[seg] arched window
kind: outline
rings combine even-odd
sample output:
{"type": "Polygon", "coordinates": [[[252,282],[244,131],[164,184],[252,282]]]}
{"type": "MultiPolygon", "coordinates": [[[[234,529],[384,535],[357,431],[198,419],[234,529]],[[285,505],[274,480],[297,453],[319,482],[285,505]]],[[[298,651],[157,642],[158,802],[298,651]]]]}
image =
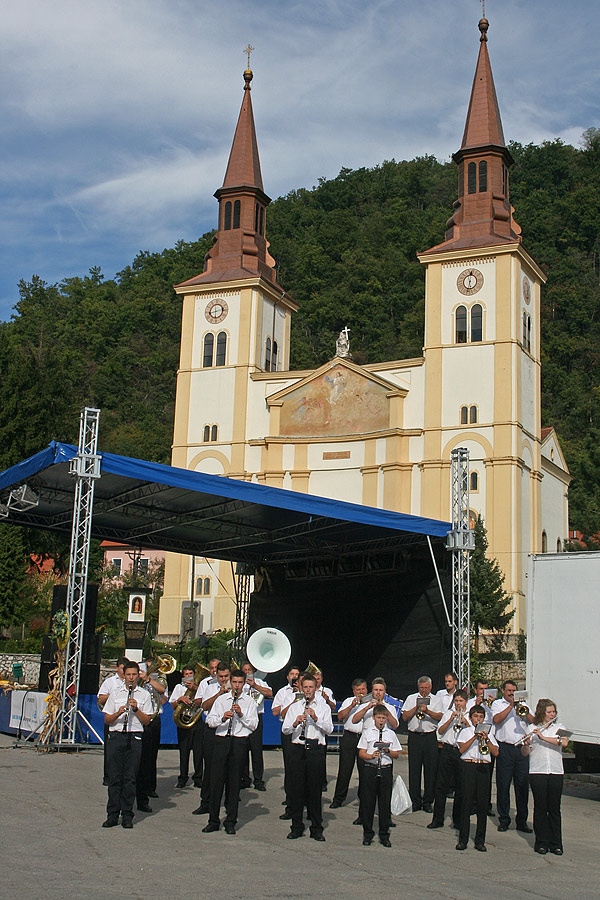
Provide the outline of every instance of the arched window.
{"type": "Polygon", "coordinates": [[[210,332],[205,335],[203,353],[203,367],[212,367],[213,363],[214,335],[210,332]]]}
{"type": "Polygon", "coordinates": [[[216,357],[215,366],[224,366],[226,362],[226,357],[227,335],[225,332],[220,332],[217,337],[216,352],[216,357]]]}
{"type": "Polygon", "coordinates": [[[277,371],[277,366],[278,346],[276,341],[273,341],[272,354],[272,358],[271,371],[277,371]]]}
{"type": "Polygon", "coordinates": [[[208,442],[210,439],[210,428],[209,424],[204,426],[203,434],[203,438],[204,442],[208,442]]]}
{"type": "Polygon", "coordinates": [[[468,193],[471,194],[476,192],[476,176],[477,172],[476,163],[472,162],[468,164],[468,193]]]}
{"type": "Polygon", "coordinates": [[[261,235],[264,235],[264,209],[261,205],[259,212],[260,223],[259,230],[259,231],[261,235]]]}
{"type": "Polygon", "coordinates": [[[259,229],[259,205],[257,202],[255,205],[255,222],[254,229],[257,233],[259,229]]]}
{"type": "Polygon", "coordinates": [[[477,408],[475,405],[471,405],[470,410],[470,414],[469,418],[470,424],[474,424],[477,423],[477,408]]]}
{"type": "Polygon", "coordinates": [[[525,349],[527,345],[527,315],[524,310],[522,316],[523,327],[523,331],[522,342],[525,349]]]}
{"type": "Polygon", "coordinates": [[[479,164],[479,192],[487,192],[487,162],[483,159],[479,164]]]}
{"type": "Polygon", "coordinates": [[[528,314],[527,319],[527,349],[530,353],[531,351],[531,318],[528,314]]]}
{"type": "Polygon", "coordinates": [[[211,582],[209,577],[205,577],[207,578],[204,578],[204,595],[206,595],[210,594],[211,586],[211,582]]]}
{"type": "Polygon", "coordinates": [[[271,338],[267,336],[265,346],[265,365],[264,367],[267,372],[271,370],[271,338]]]}
{"type": "Polygon", "coordinates": [[[235,200],[234,204],[233,213],[233,229],[238,229],[240,226],[240,215],[241,205],[240,200],[235,200]]]}
{"type": "Polygon", "coordinates": [[[475,470],[470,473],[470,491],[478,491],[478,474],[475,470]]]}
{"type": "Polygon", "coordinates": [[[466,343],[467,339],[467,312],[466,307],[461,305],[456,310],[455,316],[456,318],[456,332],[455,343],[466,343]]]}
{"type": "Polygon", "coordinates": [[[231,201],[227,201],[225,204],[224,217],[224,230],[230,230],[231,228],[232,206],[231,201]]]}
{"type": "Polygon", "coordinates": [[[217,441],[218,437],[218,426],[216,425],[212,425],[211,430],[211,441],[217,441]]]}
{"type": "Polygon", "coordinates": [[[471,342],[479,342],[483,340],[482,329],[482,308],[480,304],[474,304],[471,310],[471,342]]]}
{"type": "Polygon", "coordinates": [[[557,540],[557,548],[556,548],[558,553],[562,552],[562,547],[560,538],[558,539],[557,540]]]}
{"type": "Polygon", "coordinates": [[[466,406],[462,406],[460,410],[460,424],[463,425],[468,424],[468,407],[466,406]]]}
{"type": "Polygon", "coordinates": [[[546,530],[542,531],[542,553],[547,553],[547,535],[545,531],[546,530]]]}
{"type": "Polygon", "coordinates": [[[195,589],[196,596],[198,596],[202,595],[203,583],[203,579],[201,578],[197,578],[196,581],[196,591],[195,589]]]}

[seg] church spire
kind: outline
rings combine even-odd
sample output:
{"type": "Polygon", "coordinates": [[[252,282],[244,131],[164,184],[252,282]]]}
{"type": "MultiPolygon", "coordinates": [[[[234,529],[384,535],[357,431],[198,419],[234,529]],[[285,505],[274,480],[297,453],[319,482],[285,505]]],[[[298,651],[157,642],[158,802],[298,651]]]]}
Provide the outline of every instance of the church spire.
{"type": "Polygon", "coordinates": [[[249,66],[249,56],[252,49],[249,45],[244,52],[248,53],[248,66],[243,74],[244,82],[243,98],[223,183],[214,195],[219,203],[218,227],[213,246],[205,258],[204,272],[183,284],[189,285],[238,280],[259,275],[275,284],[275,261],[268,251],[269,244],[265,237],[266,209],[271,199],[264,193],[251,98],[251,85],[253,73],[249,66]]]}
{"type": "Polygon", "coordinates": [[[520,228],[513,218],[513,210],[509,201],[508,171],[513,159],[506,146],[487,46],[489,23],[484,16],[478,23],[480,34],[480,48],[469,103],[461,148],[452,156],[458,167],[458,198],[454,205],[455,211],[446,224],[446,240],[426,253],[449,249],[467,249],[520,240],[520,228]]]}

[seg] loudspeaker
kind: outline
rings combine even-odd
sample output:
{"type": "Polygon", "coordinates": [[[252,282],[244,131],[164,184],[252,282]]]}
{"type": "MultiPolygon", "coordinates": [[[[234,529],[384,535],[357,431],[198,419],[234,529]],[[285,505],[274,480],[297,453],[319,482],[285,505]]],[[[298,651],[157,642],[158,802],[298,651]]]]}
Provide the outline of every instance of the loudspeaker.
{"type": "MultiPolygon", "coordinates": [[[[81,694],[93,694],[98,693],[101,655],[101,634],[84,634],[83,639],[79,690],[81,694]]],[[[49,672],[56,666],[54,654],[57,648],[56,643],[49,635],[45,635],[42,640],[42,647],[39,680],[39,692],[47,692],[50,688],[49,672]]]]}

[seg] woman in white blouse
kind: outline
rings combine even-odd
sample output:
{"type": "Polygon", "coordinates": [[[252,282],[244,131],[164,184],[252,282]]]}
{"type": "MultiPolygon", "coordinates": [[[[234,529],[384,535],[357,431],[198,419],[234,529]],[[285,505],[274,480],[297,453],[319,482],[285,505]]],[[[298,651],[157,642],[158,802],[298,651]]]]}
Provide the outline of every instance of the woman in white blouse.
{"type": "Polygon", "coordinates": [[[526,739],[522,747],[522,753],[529,756],[530,765],[529,776],[534,802],[533,824],[535,835],[535,852],[545,854],[549,851],[556,855],[563,855],[561,824],[561,799],[564,773],[562,750],[568,740],[557,733],[563,727],[557,720],[557,710],[555,702],[549,699],[540,699],[537,704],[533,722],[528,726],[526,739]]]}

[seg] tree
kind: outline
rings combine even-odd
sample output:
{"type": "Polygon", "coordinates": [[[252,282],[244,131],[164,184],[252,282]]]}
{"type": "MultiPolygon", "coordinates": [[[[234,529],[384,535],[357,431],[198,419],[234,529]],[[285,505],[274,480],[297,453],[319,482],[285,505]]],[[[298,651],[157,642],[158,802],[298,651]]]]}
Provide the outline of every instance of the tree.
{"type": "Polygon", "coordinates": [[[470,568],[470,607],[471,623],[475,636],[475,648],[478,652],[480,630],[491,631],[499,635],[505,631],[512,617],[512,610],[506,611],[511,598],[503,589],[504,577],[497,561],[487,557],[488,542],[486,530],[482,518],[478,516],[475,523],[475,550],[471,553],[470,568]]]}
{"type": "Polygon", "coordinates": [[[27,566],[25,549],[23,541],[22,531],[20,527],[4,523],[0,525],[0,627],[7,628],[21,622],[22,612],[26,594],[26,578],[27,566]]]}

